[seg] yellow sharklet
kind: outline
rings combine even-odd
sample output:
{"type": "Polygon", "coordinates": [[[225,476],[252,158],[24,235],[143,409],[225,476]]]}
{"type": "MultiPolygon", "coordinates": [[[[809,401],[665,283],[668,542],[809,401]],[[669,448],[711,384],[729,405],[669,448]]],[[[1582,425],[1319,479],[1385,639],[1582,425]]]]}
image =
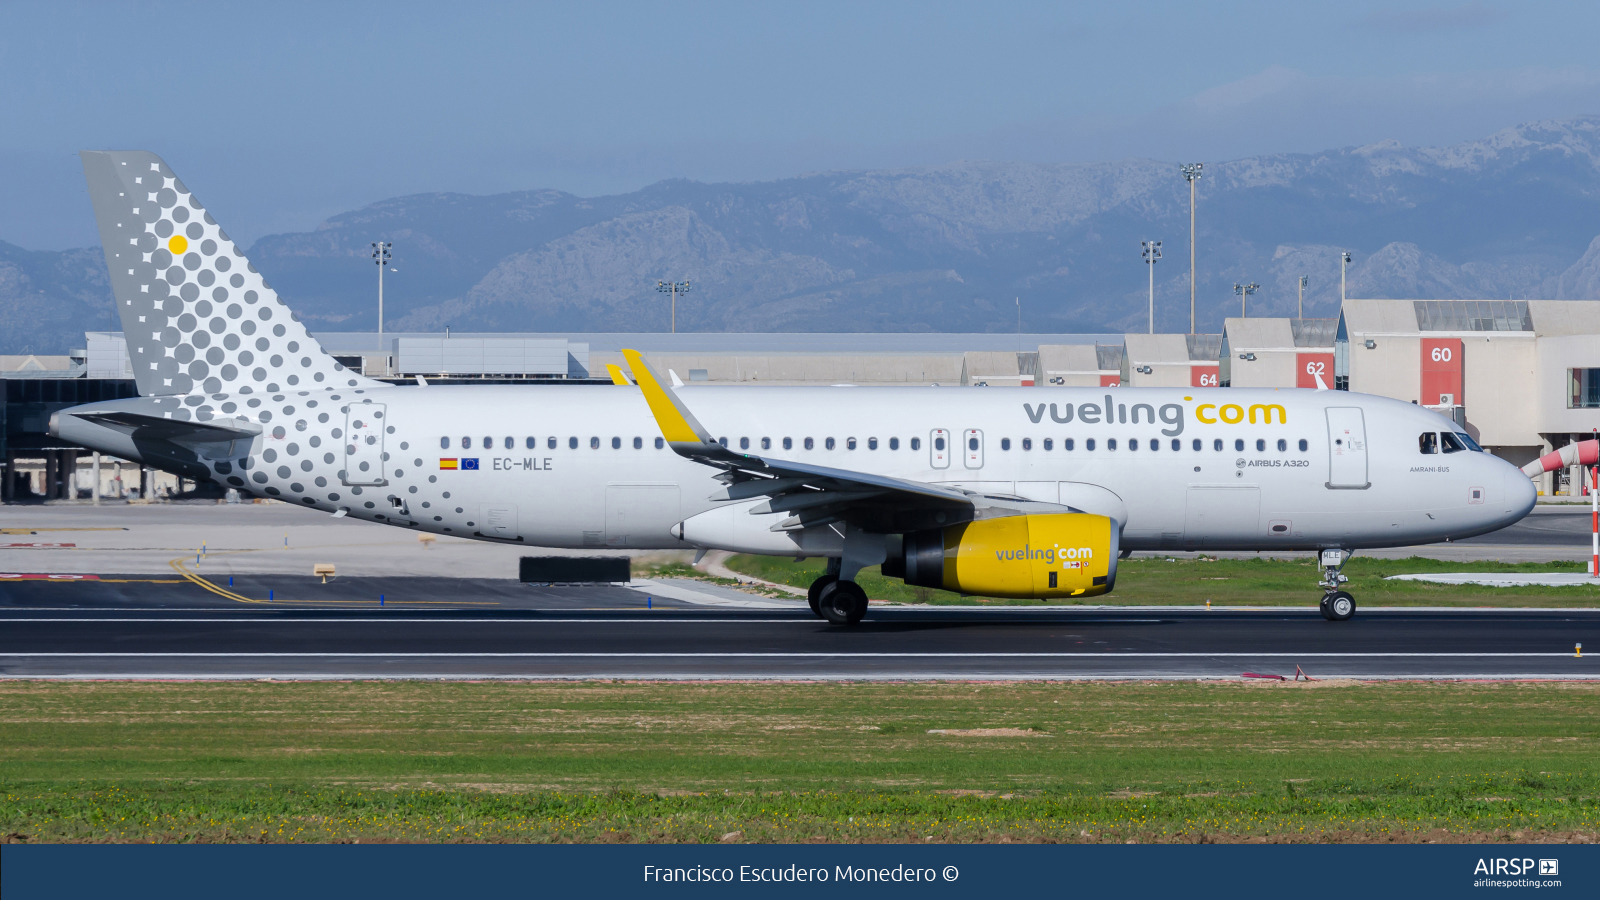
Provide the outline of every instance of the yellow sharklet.
{"type": "Polygon", "coordinates": [[[612,364],[606,364],[606,368],[612,380],[614,385],[623,386],[631,386],[631,382],[629,382],[619,366],[612,364]]]}
{"type": "Polygon", "coordinates": [[[641,389],[649,407],[667,441],[673,444],[714,444],[715,442],[676,396],[664,387],[638,351],[630,349],[623,349],[623,354],[633,377],[641,389]]]}

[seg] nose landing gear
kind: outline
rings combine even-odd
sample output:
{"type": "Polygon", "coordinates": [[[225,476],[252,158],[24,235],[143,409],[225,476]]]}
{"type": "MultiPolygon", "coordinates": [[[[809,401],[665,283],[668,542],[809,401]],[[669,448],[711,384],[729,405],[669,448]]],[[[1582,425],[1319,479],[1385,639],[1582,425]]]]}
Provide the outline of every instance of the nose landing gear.
{"type": "Polygon", "coordinates": [[[1341,589],[1341,585],[1349,580],[1342,573],[1342,568],[1348,562],[1352,554],[1348,551],[1335,549],[1321,551],[1320,562],[1323,568],[1323,577],[1320,583],[1324,591],[1324,595],[1319,605],[1319,609],[1324,618],[1330,621],[1346,621],[1352,617],[1357,607],[1353,595],[1341,589]]]}

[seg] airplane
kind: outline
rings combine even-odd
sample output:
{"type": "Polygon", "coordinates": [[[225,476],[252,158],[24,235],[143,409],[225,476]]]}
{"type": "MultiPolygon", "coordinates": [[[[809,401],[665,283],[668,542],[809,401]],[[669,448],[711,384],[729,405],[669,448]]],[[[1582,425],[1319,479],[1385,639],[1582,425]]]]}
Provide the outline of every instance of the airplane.
{"type": "Polygon", "coordinates": [[[1212,388],[1059,388],[995,392],[946,387],[802,387],[684,386],[673,373],[668,383],[633,349],[611,373],[613,384],[556,388],[390,384],[348,370],[328,354],[164,160],[143,151],[85,151],[81,155],[140,398],[83,404],[55,414],[49,432],[65,440],[189,478],[329,513],[420,531],[529,547],[723,551],[829,560],[808,595],[812,611],[833,624],[855,625],[868,609],[856,576],[871,565],[912,585],[993,597],[1070,601],[1106,594],[1115,586],[1118,559],[1134,551],[1316,551],[1321,568],[1322,616],[1347,621],[1357,608],[1341,569],[1356,550],[1456,540],[1493,531],[1520,520],[1536,502],[1532,481],[1514,466],[1485,452],[1451,419],[1415,404],[1339,390],[1212,388]]]}

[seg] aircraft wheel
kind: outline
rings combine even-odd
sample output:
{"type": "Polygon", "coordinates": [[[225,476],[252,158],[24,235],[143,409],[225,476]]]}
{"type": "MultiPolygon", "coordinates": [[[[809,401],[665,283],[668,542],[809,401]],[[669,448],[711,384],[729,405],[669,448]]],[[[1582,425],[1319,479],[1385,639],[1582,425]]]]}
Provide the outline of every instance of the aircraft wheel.
{"type": "Polygon", "coordinates": [[[836,580],[824,586],[820,594],[818,603],[820,614],[832,624],[854,625],[864,617],[867,607],[867,598],[865,592],[853,581],[836,580]]]}
{"type": "Polygon", "coordinates": [[[1324,617],[1331,621],[1346,621],[1352,617],[1356,608],[1355,598],[1347,592],[1339,591],[1324,597],[1320,605],[1320,609],[1324,617]]]}
{"type": "Polygon", "coordinates": [[[808,590],[808,601],[812,612],[820,617],[822,613],[819,606],[820,595],[826,586],[839,580],[836,575],[825,574],[812,582],[808,590]]]}

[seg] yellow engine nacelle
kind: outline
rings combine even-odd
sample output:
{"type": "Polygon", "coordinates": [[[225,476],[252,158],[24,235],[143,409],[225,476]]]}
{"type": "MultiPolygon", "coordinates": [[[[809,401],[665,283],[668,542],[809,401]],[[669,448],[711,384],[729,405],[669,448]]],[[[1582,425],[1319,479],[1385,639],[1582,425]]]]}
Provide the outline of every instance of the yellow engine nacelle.
{"type": "Polygon", "coordinates": [[[883,566],[884,574],[903,578],[906,583],[973,595],[1037,599],[1096,596],[1110,591],[1114,585],[1119,544],[1119,527],[1113,519],[1091,514],[1014,515],[980,520],[936,530],[905,534],[901,554],[891,556],[883,566]]]}

